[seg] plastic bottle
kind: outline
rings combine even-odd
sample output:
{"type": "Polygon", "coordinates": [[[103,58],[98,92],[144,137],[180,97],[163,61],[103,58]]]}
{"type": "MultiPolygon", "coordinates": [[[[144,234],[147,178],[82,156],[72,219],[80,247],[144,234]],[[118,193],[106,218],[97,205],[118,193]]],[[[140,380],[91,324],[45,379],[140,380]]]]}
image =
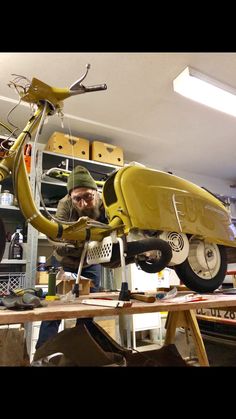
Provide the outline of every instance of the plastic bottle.
{"type": "Polygon", "coordinates": [[[19,239],[19,243],[23,243],[23,234],[21,232],[22,228],[21,226],[17,226],[16,229],[16,231],[12,234],[11,239],[12,241],[17,233],[19,236],[18,235],[19,239]]]}
{"type": "Polygon", "coordinates": [[[47,271],[46,260],[46,256],[39,256],[38,260],[38,264],[37,271],[43,272],[47,271]]]}
{"type": "Polygon", "coordinates": [[[0,194],[0,205],[10,206],[13,205],[14,195],[9,192],[11,191],[7,190],[5,190],[1,193],[0,194]]]}
{"type": "MultiPolygon", "coordinates": [[[[8,258],[11,259],[16,259],[21,260],[23,255],[23,248],[21,243],[20,242],[20,234],[17,230],[12,237],[9,248],[9,253],[8,258]]],[[[22,242],[23,240],[23,235],[22,237],[22,242]]]]}

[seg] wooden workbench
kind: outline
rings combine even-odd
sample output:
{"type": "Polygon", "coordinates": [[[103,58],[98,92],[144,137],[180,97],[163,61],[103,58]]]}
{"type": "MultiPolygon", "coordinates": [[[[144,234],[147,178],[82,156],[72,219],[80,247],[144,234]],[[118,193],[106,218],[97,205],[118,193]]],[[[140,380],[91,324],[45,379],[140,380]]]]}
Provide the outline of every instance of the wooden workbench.
{"type": "MultiPolygon", "coordinates": [[[[126,315],[157,312],[168,311],[167,327],[165,344],[174,343],[176,328],[182,326],[191,330],[193,339],[200,365],[208,366],[209,365],[204,345],[195,315],[195,310],[201,308],[224,308],[236,310],[236,295],[210,294],[203,294],[207,299],[203,301],[189,302],[168,302],[168,300],[158,300],[153,303],[146,303],[132,299],[132,306],[119,308],[84,305],[80,301],[85,298],[106,297],[111,297],[118,300],[118,293],[94,293],[87,296],[82,296],[71,302],[60,302],[62,301],[47,302],[47,306],[24,311],[16,311],[5,309],[0,310],[0,324],[9,324],[48,320],[104,316],[126,315]]],[[[177,296],[182,295],[180,291],[177,296]]]]}
{"type": "MultiPolygon", "coordinates": [[[[135,314],[158,312],[166,311],[173,312],[194,310],[200,308],[216,308],[227,307],[228,309],[231,307],[236,309],[236,295],[208,294],[203,295],[208,299],[204,301],[178,303],[168,302],[168,300],[158,300],[153,303],[146,303],[132,299],[132,307],[118,308],[97,306],[93,306],[81,304],[81,300],[85,298],[107,297],[118,298],[119,293],[94,293],[87,296],[82,296],[72,302],[62,302],[60,301],[46,302],[47,306],[38,308],[31,310],[20,311],[10,310],[4,308],[0,310],[0,324],[9,324],[38,321],[88,317],[103,316],[110,316],[124,314],[128,315],[135,314]]],[[[180,291],[177,296],[182,295],[180,291]]]]}

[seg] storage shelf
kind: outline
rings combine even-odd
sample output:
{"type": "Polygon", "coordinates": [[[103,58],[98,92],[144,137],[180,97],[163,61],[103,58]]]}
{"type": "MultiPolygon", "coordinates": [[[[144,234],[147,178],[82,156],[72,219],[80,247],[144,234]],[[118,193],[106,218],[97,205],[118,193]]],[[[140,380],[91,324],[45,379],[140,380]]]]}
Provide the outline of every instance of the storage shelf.
{"type": "MultiPolygon", "coordinates": [[[[57,209],[52,207],[46,207],[46,210],[50,212],[56,212],[57,209]]],[[[41,212],[42,211],[46,211],[45,210],[43,207],[40,207],[41,212]]]]}
{"type": "Polygon", "coordinates": [[[42,179],[41,183],[46,184],[54,185],[57,186],[61,186],[66,188],[67,184],[66,182],[60,181],[56,181],[55,179],[48,177],[46,177],[42,179]]]}
{"type": "MultiPolygon", "coordinates": [[[[64,154],[54,153],[47,151],[42,151],[43,167],[43,172],[45,172],[53,167],[57,167],[63,160],[67,162],[66,166],[66,170],[72,170],[76,165],[80,165],[86,167],[89,171],[95,180],[104,180],[105,177],[111,173],[121,168],[121,166],[117,166],[112,164],[99,162],[91,160],[83,159],[79,158],[75,156],[69,156],[64,154]]],[[[51,183],[60,186],[66,186],[66,182],[59,181],[56,179],[54,179],[53,183],[44,175],[42,173],[42,178],[41,183],[51,183]]]]}
{"type": "Polygon", "coordinates": [[[24,259],[18,260],[19,259],[2,259],[1,264],[25,264],[28,262],[24,259]]]}
{"type": "Polygon", "coordinates": [[[65,154],[55,153],[47,151],[43,151],[43,154],[48,155],[50,155],[54,157],[59,157],[64,159],[68,159],[80,161],[82,165],[83,163],[87,165],[88,164],[96,165],[104,167],[112,168],[117,169],[122,167],[123,166],[118,166],[111,164],[100,162],[92,160],[82,159],[75,156],[67,155],[65,154]]]}
{"type": "Polygon", "coordinates": [[[44,235],[40,233],[39,232],[38,238],[39,240],[43,240],[47,239],[47,237],[44,233],[44,235]]]}
{"type": "Polygon", "coordinates": [[[20,211],[19,207],[14,206],[10,205],[0,205],[0,211],[1,209],[6,210],[15,210],[20,211]]]}

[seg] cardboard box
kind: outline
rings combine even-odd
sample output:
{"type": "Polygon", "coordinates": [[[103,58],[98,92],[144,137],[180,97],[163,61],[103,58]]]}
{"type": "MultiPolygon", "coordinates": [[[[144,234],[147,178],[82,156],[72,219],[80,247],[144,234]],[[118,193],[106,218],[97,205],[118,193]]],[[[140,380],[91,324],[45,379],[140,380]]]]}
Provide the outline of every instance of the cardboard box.
{"type": "Polygon", "coordinates": [[[99,324],[115,341],[117,339],[116,332],[116,323],[115,319],[97,320],[95,317],[95,323],[99,324]]]}
{"type": "MultiPolygon", "coordinates": [[[[116,320],[114,319],[99,319],[99,320],[95,317],[94,319],[95,323],[96,323],[102,327],[114,340],[117,340],[116,324],[116,320]]],[[[65,319],[64,322],[64,327],[65,329],[75,327],[76,325],[76,319],[65,319]]]]}
{"type": "Polygon", "coordinates": [[[91,159],[97,161],[105,163],[107,163],[119,166],[123,166],[124,164],[123,149],[120,147],[98,141],[93,141],[91,147],[91,159]]]}
{"type": "Polygon", "coordinates": [[[82,138],[73,136],[59,132],[54,132],[47,142],[45,149],[47,151],[63,154],[75,157],[78,157],[82,159],[89,159],[89,148],[90,144],[89,140],[82,138]]]}
{"type": "MultiPolygon", "coordinates": [[[[72,290],[74,286],[75,282],[75,280],[71,279],[64,279],[56,281],[57,293],[60,294],[66,294],[72,290]]],[[[90,282],[92,282],[88,279],[83,279],[81,278],[79,282],[79,291],[80,295],[88,295],[90,292],[90,282]]]]}
{"type": "Polygon", "coordinates": [[[44,271],[37,271],[36,276],[36,284],[48,284],[48,272],[44,271]]]}

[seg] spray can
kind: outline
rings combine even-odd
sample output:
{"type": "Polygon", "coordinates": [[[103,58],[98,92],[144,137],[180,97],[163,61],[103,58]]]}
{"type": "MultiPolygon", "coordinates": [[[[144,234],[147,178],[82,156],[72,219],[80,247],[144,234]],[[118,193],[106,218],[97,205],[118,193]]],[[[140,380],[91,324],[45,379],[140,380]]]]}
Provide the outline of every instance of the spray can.
{"type": "Polygon", "coordinates": [[[56,268],[52,267],[49,271],[48,282],[48,296],[55,296],[56,294],[56,280],[57,272],[56,268]]]}

